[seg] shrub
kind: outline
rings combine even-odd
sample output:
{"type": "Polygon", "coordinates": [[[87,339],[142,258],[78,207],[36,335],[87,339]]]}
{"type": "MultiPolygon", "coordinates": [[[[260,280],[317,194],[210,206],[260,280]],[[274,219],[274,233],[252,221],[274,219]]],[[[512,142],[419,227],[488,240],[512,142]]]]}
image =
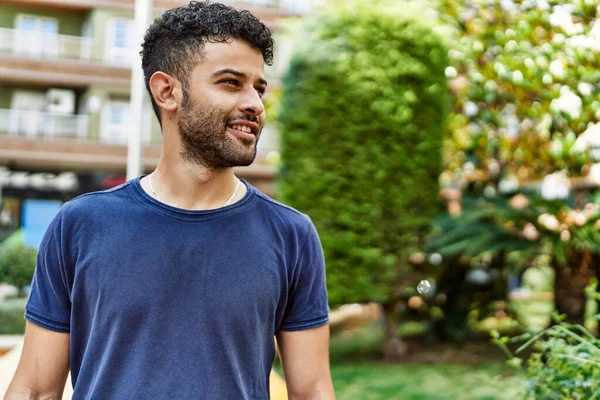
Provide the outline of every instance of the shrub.
{"type": "Polygon", "coordinates": [[[4,335],[17,334],[24,334],[26,320],[25,322],[24,316],[26,299],[22,298],[16,298],[18,299],[5,300],[0,302],[0,334],[4,335]]]}
{"type": "MultiPolygon", "coordinates": [[[[508,364],[516,368],[520,368],[523,360],[512,353],[508,347],[509,343],[528,340],[516,350],[516,355],[533,346],[534,350],[528,360],[527,373],[529,377],[529,387],[526,397],[538,400],[568,399],[573,400],[584,400],[600,398],[600,340],[581,325],[562,322],[564,316],[554,315],[557,324],[536,334],[528,333],[513,338],[501,337],[497,332],[493,332],[493,341],[506,353],[509,358],[508,364]]],[[[596,292],[596,286],[592,285],[586,289],[587,297],[598,299],[600,295],[596,292]]],[[[600,317],[599,313],[596,318],[600,317]]]]}
{"type": "Polygon", "coordinates": [[[385,301],[393,294],[391,283],[396,281],[406,248],[415,248],[421,233],[426,229],[437,210],[437,178],[441,167],[440,152],[446,106],[445,77],[446,51],[440,39],[423,22],[382,6],[382,2],[366,5],[352,0],[350,5],[340,5],[309,22],[302,40],[309,44],[295,54],[283,86],[284,94],[281,115],[283,166],[281,181],[281,190],[284,200],[310,215],[319,229],[327,257],[330,298],[333,304],[374,300],[385,301]]]}
{"type": "Polygon", "coordinates": [[[17,287],[21,292],[23,287],[31,282],[35,270],[37,253],[37,249],[27,246],[20,242],[4,243],[0,248],[0,281],[17,287]]]}
{"type": "Polygon", "coordinates": [[[401,286],[415,285],[415,275],[408,260],[411,252],[418,248],[432,218],[438,211],[438,177],[441,171],[441,147],[448,101],[445,74],[447,49],[438,35],[424,21],[428,19],[401,2],[379,1],[367,2],[356,0],[335,3],[307,20],[283,84],[283,98],[280,116],[282,139],[281,195],[286,202],[311,216],[320,234],[326,257],[330,303],[335,304],[374,301],[392,305],[397,300],[401,286]]]}
{"type": "MultiPolygon", "coordinates": [[[[527,373],[529,378],[529,387],[526,397],[538,400],[569,399],[574,400],[585,400],[596,398],[600,392],[600,341],[580,325],[560,324],[551,327],[534,336],[516,351],[518,353],[535,344],[536,351],[531,355],[528,361],[527,373]]],[[[512,358],[507,362],[514,367],[520,367],[522,360],[509,354],[512,358]]],[[[507,343],[506,338],[498,338],[494,341],[507,343]]]]}

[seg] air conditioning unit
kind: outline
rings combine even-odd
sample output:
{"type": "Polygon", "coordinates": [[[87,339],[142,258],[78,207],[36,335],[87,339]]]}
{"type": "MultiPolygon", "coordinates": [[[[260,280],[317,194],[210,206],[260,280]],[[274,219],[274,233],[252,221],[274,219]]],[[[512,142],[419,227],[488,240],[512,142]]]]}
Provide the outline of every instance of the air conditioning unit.
{"type": "Polygon", "coordinates": [[[60,89],[51,89],[46,92],[47,110],[49,112],[56,113],[69,114],[73,114],[75,110],[75,95],[74,91],[70,90],[60,89]]]}

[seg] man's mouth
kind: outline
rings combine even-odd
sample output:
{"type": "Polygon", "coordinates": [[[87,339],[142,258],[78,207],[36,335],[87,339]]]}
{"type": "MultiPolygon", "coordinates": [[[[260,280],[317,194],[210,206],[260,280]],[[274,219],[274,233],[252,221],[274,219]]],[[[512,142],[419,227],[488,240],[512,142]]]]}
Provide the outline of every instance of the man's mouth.
{"type": "Polygon", "coordinates": [[[236,130],[237,130],[249,133],[253,133],[251,128],[247,126],[241,125],[230,125],[230,127],[236,130]]]}
{"type": "Polygon", "coordinates": [[[258,138],[257,132],[258,134],[258,125],[257,125],[250,122],[246,123],[237,123],[231,124],[227,126],[229,131],[235,136],[245,141],[254,141],[258,138]]]}
{"type": "Polygon", "coordinates": [[[234,135],[246,140],[254,140],[258,138],[260,128],[258,123],[251,121],[243,119],[239,119],[233,121],[227,125],[234,135]]]}

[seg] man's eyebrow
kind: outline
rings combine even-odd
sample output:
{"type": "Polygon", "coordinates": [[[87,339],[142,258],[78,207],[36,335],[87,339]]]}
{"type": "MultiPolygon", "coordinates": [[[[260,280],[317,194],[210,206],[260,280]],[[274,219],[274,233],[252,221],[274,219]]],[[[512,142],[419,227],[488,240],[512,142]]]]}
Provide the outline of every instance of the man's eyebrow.
{"type": "MultiPolygon", "coordinates": [[[[226,68],[215,72],[212,75],[213,78],[216,78],[222,75],[230,74],[238,77],[242,79],[247,79],[247,75],[244,73],[230,68],[226,68]]],[[[258,78],[258,83],[262,85],[267,86],[268,84],[266,80],[262,78],[258,78]]]]}

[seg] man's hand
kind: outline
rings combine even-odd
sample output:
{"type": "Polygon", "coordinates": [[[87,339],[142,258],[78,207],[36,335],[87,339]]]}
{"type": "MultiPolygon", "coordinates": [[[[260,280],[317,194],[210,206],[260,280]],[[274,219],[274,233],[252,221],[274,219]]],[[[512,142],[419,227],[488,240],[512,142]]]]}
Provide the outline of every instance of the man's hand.
{"type": "Polygon", "coordinates": [[[311,400],[315,399],[334,400],[335,396],[330,372],[329,357],[329,326],[326,325],[312,329],[297,331],[280,331],[277,335],[277,341],[283,365],[288,393],[289,400],[311,400]]]}
{"type": "Polygon", "coordinates": [[[38,326],[27,321],[23,349],[19,364],[12,381],[3,400],[44,399],[61,400],[69,370],[69,334],[54,332],[38,326]]]}

